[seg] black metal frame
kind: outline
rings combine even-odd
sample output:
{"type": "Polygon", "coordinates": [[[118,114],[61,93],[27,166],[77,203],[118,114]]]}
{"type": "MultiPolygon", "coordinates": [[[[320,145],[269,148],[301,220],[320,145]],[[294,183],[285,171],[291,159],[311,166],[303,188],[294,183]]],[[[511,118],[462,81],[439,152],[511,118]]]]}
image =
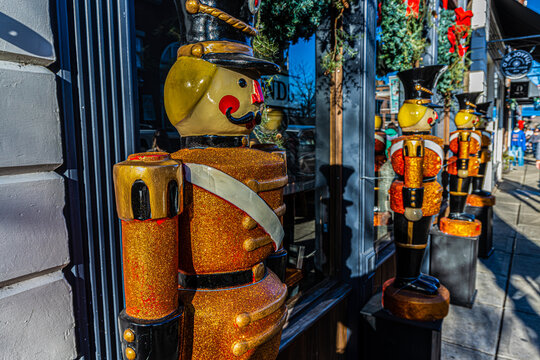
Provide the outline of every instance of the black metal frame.
{"type": "Polygon", "coordinates": [[[120,227],[114,208],[114,193],[112,177],[112,165],[135,151],[138,142],[137,95],[135,65],[133,14],[133,0],[115,0],[103,1],[56,0],[59,93],[61,97],[65,164],[64,173],[67,189],[67,219],[69,224],[71,260],[70,266],[65,273],[73,288],[79,355],[87,359],[115,359],[122,357],[116,318],[123,306],[120,227]]]}
{"type": "MultiPolygon", "coordinates": [[[[115,213],[112,177],[112,165],[135,151],[139,142],[135,58],[134,0],[81,1],[77,0],[56,0],[58,38],[57,42],[59,91],[61,97],[65,164],[63,169],[67,188],[67,212],[70,234],[71,264],[65,273],[74,290],[79,355],[87,359],[121,359],[120,335],[116,325],[116,318],[123,306],[120,227],[115,213]]],[[[344,66],[343,143],[344,156],[343,167],[351,170],[347,180],[337,194],[343,197],[343,216],[338,219],[336,226],[350,229],[337,241],[339,260],[333,265],[336,278],[352,286],[351,317],[351,323],[357,322],[359,307],[366,299],[366,288],[370,286],[369,278],[374,269],[375,255],[373,244],[373,154],[375,69],[375,24],[377,5],[375,0],[358,0],[353,2],[343,22],[349,34],[362,34],[355,37],[353,46],[358,52],[357,56],[346,61],[344,66]]],[[[327,93],[322,90],[317,105],[317,170],[329,162],[328,115],[327,93]]],[[[318,172],[316,187],[325,193],[327,186],[327,179],[318,172]]],[[[318,90],[325,89],[325,76],[318,76],[318,90]]],[[[323,223],[317,230],[321,235],[329,228],[323,223]]],[[[351,349],[348,355],[354,358],[357,354],[357,349],[351,349]]],[[[319,61],[322,50],[318,43],[317,54],[319,61]]]]}

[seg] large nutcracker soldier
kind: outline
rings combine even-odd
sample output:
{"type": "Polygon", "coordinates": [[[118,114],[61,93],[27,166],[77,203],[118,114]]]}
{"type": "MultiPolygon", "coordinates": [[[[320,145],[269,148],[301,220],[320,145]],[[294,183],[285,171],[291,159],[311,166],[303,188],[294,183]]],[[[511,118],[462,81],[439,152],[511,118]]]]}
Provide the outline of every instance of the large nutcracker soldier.
{"type": "Polygon", "coordinates": [[[489,192],[483,190],[485,176],[488,163],[491,159],[492,132],[486,130],[487,124],[490,120],[488,112],[491,102],[477,104],[476,111],[481,114],[479,123],[475,126],[475,130],[481,131],[481,148],[478,154],[479,165],[478,172],[472,179],[472,190],[467,199],[467,207],[465,211],[476,216],[474,217],[482,223],[482,228],[479,243],[478,255],[481,257],[488,257],[493,250],[492,241],[492,221],[493,207],[495,204],[495,196],[489,192]]]}
{"type": "Polygon", "coordinates": [[[420,270],[433,218],[439,211],[442,198],[442,187],[435,179],[441,169],[443,158],[442,139],[430,135],[431,127],[436,124],[438,117],[431,100],[438,76],[447,68],[437,65],[406,70],[397,74],[404,86],[406,99],[398,114],[398,121],[404,135],[393,140],[389,153],[394,170],[399,178],[392,183],[390,191],[391,207],[394,212],[394,235],[396,247],[396,278],[388,281],[384,284],[383,297],[383,306],[396,316],[414,320],[431,320],[442,319],[447,315],[449,306],[449,292],[436,278],[421,274],[420,270]]]}
{"type": "Polygon", "coordinates": [[[479,165],[479,160],[478,156],[481,146],[481,132],[474,129],[480,121],[479,116],[481,114],[476,111],[476,101],[481,92],[474,92],[472,93],[464,93],[456,95],[459,103],[460,109],[456,115],[454,121],[458,130],[450,134],[450,149],[454,155],[449,160],[448,172],[450,176],[449,182],[450,196],[449,204],[450,210],[448,217],[445,217],[440,220],[440,230],[444,233],[451,235],[459,236],[472,237],[480,235],[481,231],[481,223],[472,215],[464,212],[471,181],[478,173],[479,165]]]}
{"type": "Polygon", "coordinates": [[[168,74],[165,86],[165,107],[170,120],[181,135],[182,149],[173,154],[151,153],[131,155],[126,162],[115,165],[118,212],[123,222],[123,260],[127,308],[120,314],[124,359],[275,359],[278,352],[282,328],[286,319],[286,287],[264,263],[265,258],[280,250],[283,233],[281,218],[284,212],[283,189],[287,182],[284,154],[259,151],[249,148],[247,136],[260,121],[263,95],[258,79],[261,75],[279,72],[277,65],[254,57],[250,43],[256,31],[251,25],[261,3],[257,0],[183,0],[188,43],[179,49],[178,58],[168,74]]]}
{"type": "Polygon", "coordinates": [[[374,226],[378,227],[384,224],[384,214],[386,213],[380,205],[381,200],[379,199],[380,183],[379,179],[381,176],[381,170],[382,166],[386,163],[387,159],[386,152],[386,133],[382,129],[383,120],[382,120],[381,116],[377,115],[375,117],[375,132],[374,136],[375,140],[375,196],[374,222],[374,226]]]}

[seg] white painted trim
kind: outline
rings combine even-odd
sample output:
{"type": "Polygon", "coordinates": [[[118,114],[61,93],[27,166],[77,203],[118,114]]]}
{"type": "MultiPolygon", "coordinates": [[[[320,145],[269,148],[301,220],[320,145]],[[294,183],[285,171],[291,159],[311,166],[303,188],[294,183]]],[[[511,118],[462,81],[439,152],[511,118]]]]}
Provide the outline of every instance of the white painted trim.
{"type": "Polygon", "coordinates": [[[444,157],[443,149],[436,143],[434,141],[428,140],[424,140],[424,143],[425,147],[433,151],[439,156],[441,164],[442,166],[442,164],[444,157]]]}
{"type": "Polygon", "coordinates": [[[400,140],[392,145],[389,152],[390,153],[390,157],[392,157],[394,153],[403,147],[404,140],[400,140]]]}

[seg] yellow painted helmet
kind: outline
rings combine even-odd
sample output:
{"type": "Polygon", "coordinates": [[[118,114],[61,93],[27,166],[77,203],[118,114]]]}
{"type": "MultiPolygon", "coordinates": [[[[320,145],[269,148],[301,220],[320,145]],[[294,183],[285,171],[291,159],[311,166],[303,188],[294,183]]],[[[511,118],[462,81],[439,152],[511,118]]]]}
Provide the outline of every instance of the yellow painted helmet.
{"type": "Polygon", "coordinates": [[[171,123],[175,125],[188,116],[207,91],[217,70],[217,66],[207,61],[195,57],[181,56],[177,60],[169,72],[164,87],[164,100],[166,112],[171,123]]]}
{"type": "Polygon", "coordinates": [[[381,129],[382,125],[382,120],[381,116],[377,115],[375,115],[375,129],[377,130],[381,129]]]}
{"type": "Polygon", "coordinates": [[[466,128],[475,126],[478,122],[479,121],[479,117],[469,110],[460,110],[456,115],[454,119],[455,124],[459,128],[465,127],[466,128]]]}
{"type": "Polygon", "coordinates": [[[428,109],[428,107],[415,103],[405,102],[400,109],[398,113],[398,120],[400,127],[405,128],[413,126],[419,122],[425,115],[428,109]]]}

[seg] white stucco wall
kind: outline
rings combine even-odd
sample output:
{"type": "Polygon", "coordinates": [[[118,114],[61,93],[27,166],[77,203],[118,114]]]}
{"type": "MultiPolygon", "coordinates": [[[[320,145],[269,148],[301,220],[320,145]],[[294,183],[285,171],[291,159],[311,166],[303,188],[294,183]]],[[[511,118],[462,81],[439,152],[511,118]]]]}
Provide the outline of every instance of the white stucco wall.
{"type": "Polygon", "coordinates": [[[70,286],[65,279],[62,270],[69,262],[68,233],[64,216],[65,190],[63,178],[54,171],[62,164],[62,138],[55,76],[47,67],[55,61],[54,42],[50,6],[56,2],[47,0],[0,0],[0,241],[0,360],[46,359],[57,360],[77,358],[72,292],[70,286]]]}

